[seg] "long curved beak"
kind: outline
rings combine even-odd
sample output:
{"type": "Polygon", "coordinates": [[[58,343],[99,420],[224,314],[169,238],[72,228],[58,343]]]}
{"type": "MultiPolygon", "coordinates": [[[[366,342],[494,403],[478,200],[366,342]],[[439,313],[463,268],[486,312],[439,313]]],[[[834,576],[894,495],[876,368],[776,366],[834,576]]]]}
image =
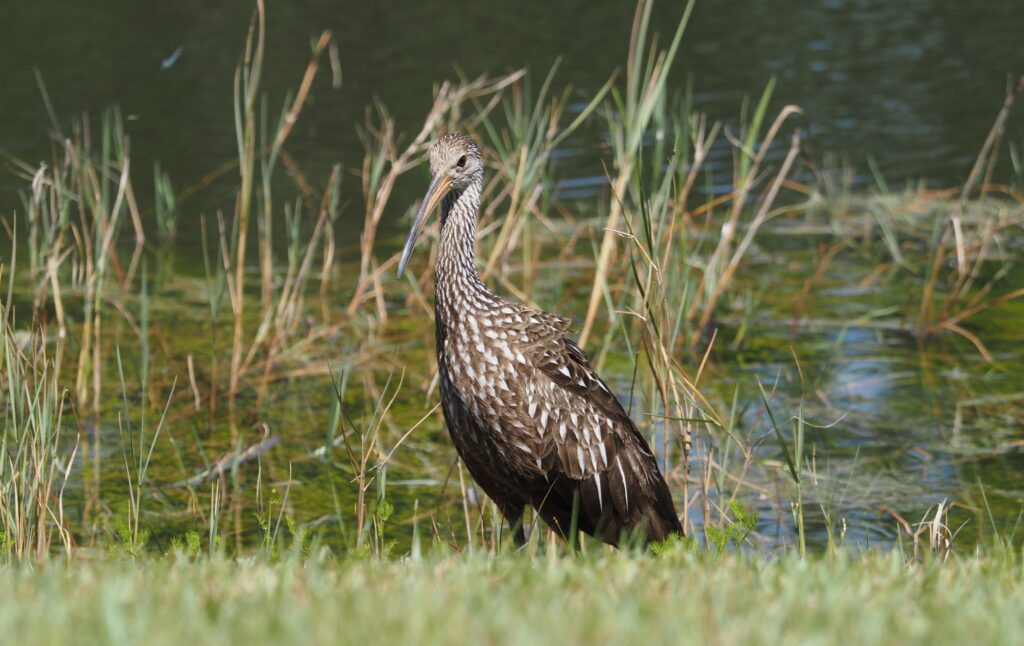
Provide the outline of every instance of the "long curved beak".
{"type": "Polygon", "coordinates": [[[420,232],[429,215],[449,190],[451,179],[446,173],[439,173],[432,178],[423,201],[417,213],[402,253],[397,272],[397,277],[401,278],[414,248],[420,232]]]}

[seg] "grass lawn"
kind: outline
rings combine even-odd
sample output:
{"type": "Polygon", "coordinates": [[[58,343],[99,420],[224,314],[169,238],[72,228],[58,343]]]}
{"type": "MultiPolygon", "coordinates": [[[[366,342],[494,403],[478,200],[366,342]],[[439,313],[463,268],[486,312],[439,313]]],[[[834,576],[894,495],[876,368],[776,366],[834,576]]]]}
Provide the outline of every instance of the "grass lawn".
{"type": "Polygon", "coordinates": [[[137,561],[76,558],[72,565],[53,560],[42,566],[17,565],[0,570],[0,633],[7,644],[86,643],[148,644],[301,643],[701,643],[724,644],[767,643],[1019,643],[1024,637],[1024,570],[1019,556],[954,556],[946,563],[907,564],[897,552],[802,560],[789,554],[770,559],[734,554],[717,557],[682,549],[662,556],[605,552],[581,556],[461,555],[398,561],[289,558],[280,560],[170,557],[137,561]]]}

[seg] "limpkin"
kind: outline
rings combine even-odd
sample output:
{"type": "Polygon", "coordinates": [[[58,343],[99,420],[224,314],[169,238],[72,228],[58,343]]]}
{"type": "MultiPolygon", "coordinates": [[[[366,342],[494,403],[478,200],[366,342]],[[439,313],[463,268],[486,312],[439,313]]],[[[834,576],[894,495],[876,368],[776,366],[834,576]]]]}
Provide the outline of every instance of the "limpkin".
{"type": "Polygon", "coordinates": [[[650,543],[683,532],[667,485],[648,444],[613,393],[591,367],[583,351],[567,335],[571,321],[498,296],[483,284],[475,264],[476,228],[485,168],[480,150],[470,137],[456,133],[441,136],[429,150],[432,179],[413,223],[397,271],[402,276],[425,221],[440,201],[441,227],[435,279],[436,346],[443,412],[454,446],[470,473],[515,529],[514,540],[521,545],[525,539],[522,522],[525,505],[532,505],[549,526],[567,540],[574,527],[615,546],[627,532],[650,543]]]}

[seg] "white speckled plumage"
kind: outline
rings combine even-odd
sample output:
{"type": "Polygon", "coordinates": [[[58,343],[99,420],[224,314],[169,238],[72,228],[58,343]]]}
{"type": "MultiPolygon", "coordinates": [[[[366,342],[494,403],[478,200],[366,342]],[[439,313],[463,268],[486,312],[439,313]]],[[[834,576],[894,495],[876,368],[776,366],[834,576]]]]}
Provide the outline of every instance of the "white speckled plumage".
{"type": "MultiPolygon", "coordinates": [[[[432,194],[439,185],[442,223],[435,281],[436,337],[443,412],[454,444],[469,471],[513,525],[519,525],[525,505],[533,505],[548,524],[565,537],[573,523],[574,500],[578,497],[576,527],[615,545],[624,531],[640,530],[648,540],[658,540],[682,531],[669,490],[647,443],[614,396],[590,366],[583,352],[567,337],[570,321],[497,296],[482,283],[475,265],[476,222],[483,180],[483,160],[479,148],[465,135],[451,134],[441,137],[432,148],[430,158],[433,181],[425,204],[433,204],[432,194]]],[[[424,216],[424,206],[417,218],[401,264],[403,268],[424,216]]],[[[515,538],[521,542],[524,534],[519,526],[515,538]]]]}

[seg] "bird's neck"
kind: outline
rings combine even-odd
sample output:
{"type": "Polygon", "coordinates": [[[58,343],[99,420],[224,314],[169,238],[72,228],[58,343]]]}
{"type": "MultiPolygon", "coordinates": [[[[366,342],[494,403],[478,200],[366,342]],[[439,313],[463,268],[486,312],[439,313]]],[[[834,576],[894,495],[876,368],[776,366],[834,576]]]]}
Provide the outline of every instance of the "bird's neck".
{"type": "Polygon", "coordinates": [[[482,282],[475,264],[476,228],[483,179],[477,179],[461,189],[452,191],[442,200],[440,241],[436,267],[435,284],[438,303],[453,311],[474,309],[491,295],[482,282]]]}

